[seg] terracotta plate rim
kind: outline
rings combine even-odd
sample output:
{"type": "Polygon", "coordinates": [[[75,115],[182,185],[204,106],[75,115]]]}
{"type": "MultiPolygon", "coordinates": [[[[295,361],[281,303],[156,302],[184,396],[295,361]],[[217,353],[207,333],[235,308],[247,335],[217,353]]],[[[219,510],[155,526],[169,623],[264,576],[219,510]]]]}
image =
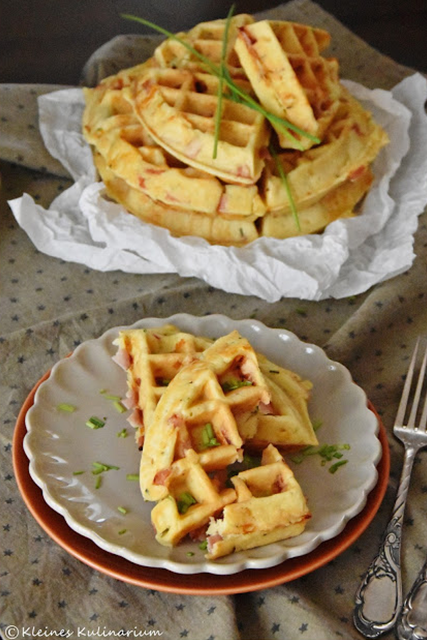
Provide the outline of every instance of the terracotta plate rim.
{"type": "Polygon", "coordinates": [[[356,541],[372,521],[382,502],[387,488],[390,470],[390,454],[385,428],[372,403],[368,401],[368,406],[376,415],[379,427],[378,434],[382,450],[382,456],[377,466],[378,481],[367,497],[366,505],[361,512],[349,521],[342,532],[330,540],[324,542],[311,552],[303,556],[287,560],[276,566],[265,569],[247,569],[239,573],[229,575],[203,574],[177,574],[165,569],[142,567],[99,548],[92,541],[72,530],[61,515],[48,506],[43,497],[42,491],[33,481],[29,472],[29,462],[23,448],[23,441],[26,433],[25,416],[34,401],[34,396],[38,388],[51,374],[48,370],[35,385],[27,397],[18,416],[13,437],[13,466],[19,490],[27,507],[40,526],[54,541],[71,555],[87,565],[109,576],[133,585],[165,592],[200,596],[217,595],[229,595],[254,591],[272,587],[297,579],[323,566],[342,553],[356,541]]]}

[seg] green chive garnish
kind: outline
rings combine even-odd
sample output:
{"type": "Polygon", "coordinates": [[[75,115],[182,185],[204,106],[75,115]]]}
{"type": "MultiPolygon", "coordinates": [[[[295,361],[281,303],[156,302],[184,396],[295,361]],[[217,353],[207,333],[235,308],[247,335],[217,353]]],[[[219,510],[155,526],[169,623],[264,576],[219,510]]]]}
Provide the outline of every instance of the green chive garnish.
{"type": "Polygon", "coordinates": [[[58,410],[61,411],[71,413],[75,411],[76,409],[77,408],[73,405],[66,403],[60,403],[57,407],[58,410]]]}
{"type": "Polygon", "coordinates": [[[244,386],[251,386],[252,382],[248,380],[242,380],[235,378],[222,382],[221,386],[224,392],[232,391],[244,386]]]}
{"type": "Polygon", "coordinates": [[[329,471],[332,475],[333,474],[338,470],[338,468],[344,465],[349,461],[347,460],[341,460],[330,466],[329,471]]]}
{"type": "Polygon", "coordinates": [[[87,420],[85,424],[90,428],[95,430],[101,428],[105,426],[105,420],[102,420],[96,417],[97,416],[92,416],[91,418],[87,420]]]}
{"type": "Polygon", "coordinates": [[[85,473],[83,470],[79,470],[81,471],[74,471],[73,474],[75,476],[81,475],[85,473]]]}
{"type": "Polygon", "coordinates": [[[118,531],[118,534],[121,535],[125,534],[127,531],[127,529],[120,529],[122,530],[118,531]]]}
{"type": "Polygon", "coordinates": [[[128,512],[126,508],[122,506],[120,506],[119,505],[118,510],[121,514],[126,515],[128,512]]]}
{"type": "Polygon", "coordinates": [[[113,404],[114,408],[120,413],[122,413],[126,412],[127,409],[126,408],[119,399],[118,401],[114,401],[113,404]]]}
{"type": "Polygon", "coordinates": [[[183,492],[182,495],[181,493],[177,502],[178,512],[181,514],[185,514],[190,506],[194,504],[197,502],[193,496],[188,492],[183,492]]]}
{"type": "Polygon", "coordinates": [[[131,481],[139,481],[139,475],[137,474],[127,474],[126,476],[126,480],[131,481]]]}
{"type": "Polygon", "coordinates": [[[92,473],[93,475],[97,475],[104,472],[111,470],[119,470],[119,467],[114,465],[110,465],[98,462],[93,462],[92,464],[93,468],[92,473]]]}
{"type": "Polygon", "coordinates": [[[124,427],[121,431],[117,432],[117,437],[122,438],[126,438],[128,435],[127,429],[125,428],[124,427]]]}
{"type": "Polygon", "coordinates": [[[199,549],[204,550],[208,549],[207,548],[207,539],[206,539],[199,544],[199,549]]]}

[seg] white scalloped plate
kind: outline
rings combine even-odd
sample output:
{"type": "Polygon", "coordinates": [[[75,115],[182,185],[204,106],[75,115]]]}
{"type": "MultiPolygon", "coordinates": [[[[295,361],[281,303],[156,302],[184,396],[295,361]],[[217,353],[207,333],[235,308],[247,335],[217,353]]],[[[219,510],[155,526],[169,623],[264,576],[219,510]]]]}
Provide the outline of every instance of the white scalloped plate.
{"type": "Polygon", "coordinates": [[[112,343],[120,328],[111,329],[97,339],[84,342],[71,355],[54,366],[48,379],[38,387],[33,404],[26,415],[25,452],[30,461],[29,468],[32,479],[41,489],[46,503],[63,516],[71,529],[90,539],[101,548],[142,566],[164,568],[179,574],[207,573],[230,575],[246,569],[262,569],[275,566],[287,559],[307,554],[323,542],[338,535],[349,520],[361,512],[378,478],[376,466],[381,457],[377,417],[367,406],[367,399],[362,389],[353,382],[347,369],[338,363],[331,361],[319,347],[301,342],[294,334],[282,329],[272,329],[255,320],[233,320],[221,315],[198,317],[180,314],[167,318],[147,318],[132,326],[148,327],[171,323],[195,334],[218,337],[235,329],[248,338],[253,346],[276,363],[295,371],[314,383],[309,407],[311,418],[323,422],[318,434],[320,442],[331,444],[349,444],[348,463],[332,475],[316,455],[297,465],[290,463],[307,497],[312,516],[303,534],[295,538],[260,548],[234,554],[214,562],[206,560],[197,543],[185,542],[172,550],[156,543],[150,519],[151,504],[143,502],[137,482],[128,481],[125,475],[138,473],[139,455],[132,433],[126,438],[117,438],[117,433],[127,426],[126,419],[100,391],[122,396],[126,394],[126,375],[111,358],[116,349],[112,343]],[[97,489],[91,469],[94,460],[119,467],[103,474],[101,487],[97,489]],[[106,419],[105,427],[97,430],[87,428],[84,423],[92,414],[106,419]],[[72,414],[57,410],[60,403],[69,403],[77,408],[72,414]],[[126,507],[127,513],[123,515],[117,507],[126,507]]]}

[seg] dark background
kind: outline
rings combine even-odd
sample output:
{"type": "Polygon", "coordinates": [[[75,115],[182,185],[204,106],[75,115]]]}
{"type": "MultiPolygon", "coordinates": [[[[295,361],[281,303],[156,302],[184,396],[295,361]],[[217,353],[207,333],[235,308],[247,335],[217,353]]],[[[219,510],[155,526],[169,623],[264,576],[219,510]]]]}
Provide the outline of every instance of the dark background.
{"type": "MultiPolygon", "coordinates": [[[[127,33],[144,33],[143,27],[120,17],[119,12],[128,12],[151,20],[172,31],[184,30],[203,20],[226,16],[230,3],[223,0],[0,0],[0,82],[78,84],[82,67],[89,56],[100,46],[116,35],[127,33]]],[[[319,0],[319,4],[372,46],[400,63],[427,73],[427,0],[319,0]]],[[[278,6],[281,2],[246,0],[235,3],[236,13],[245,12],[252,13],[278,6]]]]}

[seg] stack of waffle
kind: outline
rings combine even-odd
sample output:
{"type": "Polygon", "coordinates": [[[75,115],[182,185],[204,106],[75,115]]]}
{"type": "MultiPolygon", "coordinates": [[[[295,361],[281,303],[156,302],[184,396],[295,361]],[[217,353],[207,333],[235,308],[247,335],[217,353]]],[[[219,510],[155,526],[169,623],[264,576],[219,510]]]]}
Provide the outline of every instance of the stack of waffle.
{"type": "Polygon", "coordinates": [[[250,548],[297,535],[302,532],[310,515],[303,493],[281,454],[318,443],[307,412],[307,404],[311,384],[256,353],[248,341],[235,331],[214,341],[186,333],[171,325],[154,329],[122,331],[117,340],[118,350],[116,361],[127,370],[130,403],[139,413],[137,440],[141,446],[140,485],[144,499],[155,502],[151,516],[159,544],[174,546],[187,536],[207,539],[207,558],[214,559],[237,550],[250,548]],[[260,458],[259,464],[249,469],[244,465],[247,451],[260,458]]]}
{"type": "Polygon", "coordinates": [[[282,238],[321,231],[334,219],[355,215],[373,180],[370,166],[388,139],[385,133],[372,117],[341,85],[337,60],[323,55],[330,42],[330,35],[324,30],[295,23],[263,20],[256,22],[251,15],[241,14],[230,19],[201,23],[188,32],[166,39],[146,62],[107,78],[95,89],[85,89],[86,107],[83,119],[83,132],[93,151],[95,162],[109,196],[144,221],[166,228],[175,236],[194,235],[214,244],[244,245],[262,236],[282,238]]]}

